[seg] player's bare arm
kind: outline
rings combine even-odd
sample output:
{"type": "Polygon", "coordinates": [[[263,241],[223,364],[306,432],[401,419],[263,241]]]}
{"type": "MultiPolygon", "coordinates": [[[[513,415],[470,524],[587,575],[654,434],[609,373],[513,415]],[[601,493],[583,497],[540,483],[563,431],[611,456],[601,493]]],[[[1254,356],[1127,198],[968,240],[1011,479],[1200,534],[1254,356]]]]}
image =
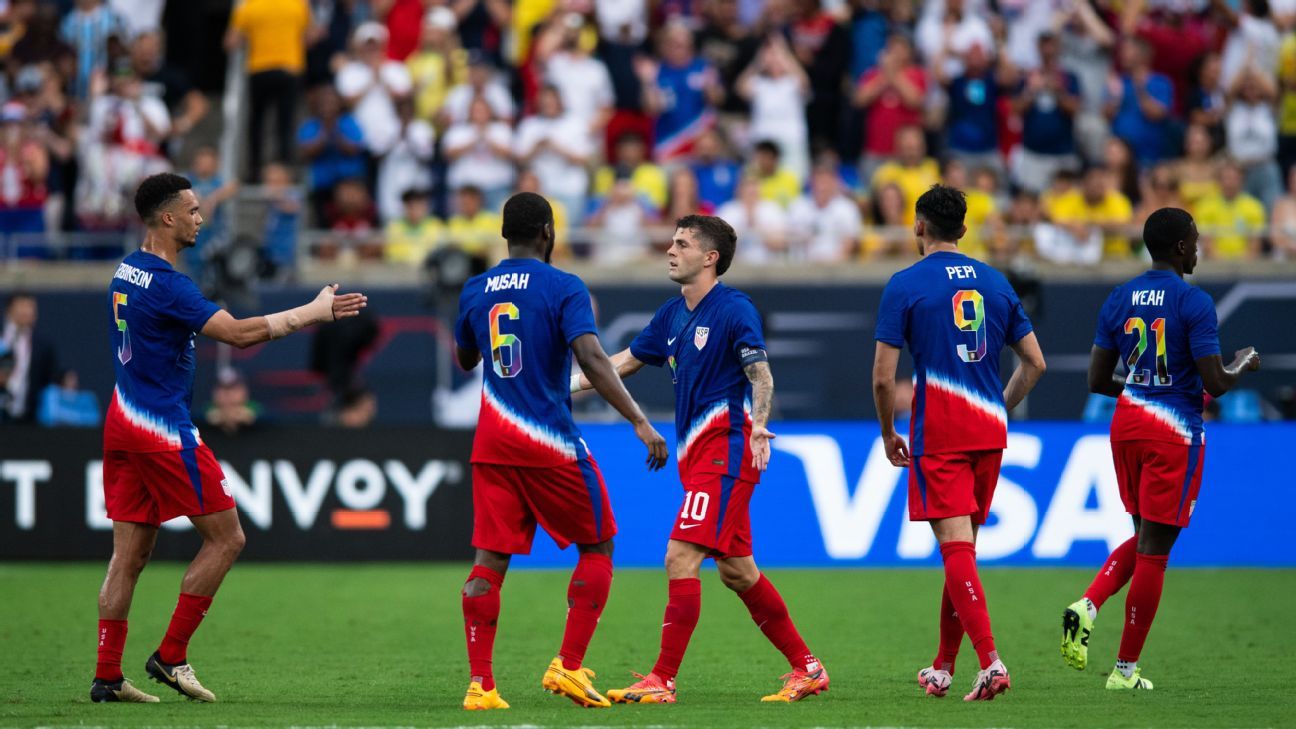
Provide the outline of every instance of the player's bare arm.
{"type": "Polygon", "coordinates": [[[1046,370],[1046,363],[1037,339],[1033,331],[1010,346],[1019,358],[1019,364],[1014,371],[1004,392],[1005,407],[1010,411],[1016,407],[1036,385],[1046,370]]]}
{"type": "Polygon", "coordinates": [[[338,283],[324,287],[313,301],[300,307],[263,316],[237,319],[224,310],[219,311],[210,318],[201,333],[206,336],[239,348],[245,348],[285,336],[308,326],[355,316],[367,305],[367,297],[360,293],[336,294],[338,283]]]}
{"type": "Polygon", "coordinates": [[[636,435],[647,447],[649,452],[646,462],[651,470],[660,470],[667,462],[668,452],[664,438],[653,427],[625,387],[612,362],[604,351],[596,335],[587,332],[571,342],[571,349],[584,374],[598,393],[634,426],[636,435]]]}
{"type": "Polygon", "coordinates": [[[1119,356],[1118,352],[1094,345],[1092,349],[1088,371],[1088,386],[1090,392],[1116,398],[1120,396],[1124,389],[1124,381],[1115,374],[1119,356]]]}
{"type": "Polygon", "coordinates": [[[878,340],[876,347],[873,371],[873,395],[888,460],[896,467],[907,467],[911,461],[907,445],[903,437],[895,431],[894,419],[895,378],[901,349],[878,340]]]}
{"type": "MultiPolygon", "coordinates": [[[[624,379],[636,373],[646,365],[633,356],[630,349],[626,349],[610,357],[610,361],[619,378],[624,379]]],[[[572,376],[571,389],[573,393],[585,390],[592,389],[593,386],[588,378],[582,373],[578,373],[572,376]]]]}
{"type": "Polygon", "coordinates": [[[474,348],[468,347],[464,347],[456,345],[454,350],[457,362],[461,369],[468,371],[472,370],[482,359],[480,351],[474,348]]]}
{"type": "Polygon", "coordinates": [[[750,440],[752,455],[752,466],[757,469],[763,471],[767,468],[770,456],[770,448],[769,441],[776,437],[767,427],[771,411],[774,388],[772,373],[768,361],[758,361],[744,366],[744,372],[752,386],[752,426],[750,440]]]}
{"type": "Polygon", "coordinates": [[[1220,397],[1235,387],[1244,372],[1260,370],[1260,356],[1253,346],[1236,351],[1234,360],[1226,366],[1219,354],[1195,359],[1196,366],[1201,376],[1205,391],[1213,397],[1220,397]]]}

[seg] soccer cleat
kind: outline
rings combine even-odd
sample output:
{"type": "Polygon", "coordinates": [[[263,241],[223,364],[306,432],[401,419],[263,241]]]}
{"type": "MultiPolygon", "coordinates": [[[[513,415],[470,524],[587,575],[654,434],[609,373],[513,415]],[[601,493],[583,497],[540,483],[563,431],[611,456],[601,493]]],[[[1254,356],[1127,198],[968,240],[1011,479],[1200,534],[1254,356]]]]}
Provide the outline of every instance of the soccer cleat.
{"type": "Polygon", "coordinates": [[[986,701],[993,700],[996,696],[1005,692],[1011,687],[1010,678],[1006,668],[1000,660],[995,660],[989,667],[978,672],[971,691],[964,697],[964,701],[986,701]]]}
{"type": "Polygon", "coordinates": [[[145,693],[137,688],[127,678],[112,682],[96,678],[93,682],[90,692],[90,700],[95,703],[112,702],[149,703],[156,703],[161,700],[156,696],[145,693]]]}
{"type": "Polygon", "coordinates": [[[170,687],[182,695],[194,701],[207,702],[216,702],[216,697],[212,692],[203,687],[196,677],[192,668],[188,663],[169,665],[162,662],[159,653],[155,652],[147,661],[145,668],[149,676],[159,683],[170,687]]]}
{"type": "Polygon", "coordinates": [[[1107,680],[1106,689],[1111,690],[1139,689],[1146,690],[1153,690],[1153,683],[1141,676],[1141,669],[1135,668],[1132,675],[1127,679],[1118,668],[1114,668],[1107,680]]]}
{"type": "Polygon", "coordinates": [[[1094,624],[1089,614],[1085,599],[1081,599],[1073,603],[1064,610],[1062,621],[1061,653],[1065,663],[1079,670],[1084,670],[1087,664],[1088,643],[1094,624]]]}
{"type": "Polygon", "coordinates": [[[585,666],[571,672],[563,667],[562,659],[558,657],[551,662],[542,679],[542,688],[550,693],[565,696],[583,708],[610,708],[611,702],[594,688],[591,680],[596,674],[585,666]]]}
{"type": "Polygon", "coordinates": [[[762,697],[761,702],[780,702],[791,703],[828,690],[830,681],[826,669],[820,665],[814,671],[808,672],[801,670],[796,670],[781,677],[785,684],[777,693],[762,697]]]}
{"type": "Polygon", "coordinates": [[[664,682],[652,674],[647,676],[637,673],[632,674],[641,680],[627,688],[610,690],[605,694],[609,700],[615,703],[624,703],[628,704],[637,703],[645,704],[654,703],[676,703],[676,692],[674,679],[668,679],[664,682]]]}
{"type": "Polygon", "coordinates": [[[947,694],[952,682],[952,674],[947,671],[928,666],[918,671],[918,684],[923,687],[928,695],[943,697],[947,694]]]}
{"type": "Polygon", "coordinates": [[[510,708],[509,704],[498,694],[498,686],[488,691],[484,690],[482,684],[477,681],[471,681],[463,702],[463,709],[468,710],[485,710],[510,708]]]}

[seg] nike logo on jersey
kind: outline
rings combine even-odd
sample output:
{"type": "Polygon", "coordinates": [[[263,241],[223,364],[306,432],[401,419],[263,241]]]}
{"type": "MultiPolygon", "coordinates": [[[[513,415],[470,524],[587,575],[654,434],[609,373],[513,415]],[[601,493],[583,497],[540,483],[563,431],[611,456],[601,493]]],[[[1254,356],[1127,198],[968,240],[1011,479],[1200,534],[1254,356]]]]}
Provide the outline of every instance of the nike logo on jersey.
{"type": "Polygon", "coordinates": [[[685,530],[701,526],[701,524],[694,523],[696,524],[680,524],[678,528],[682,530],[685,530]]]}
{"type": "Polygon", "coordinates": [[[674,342],[676,338],[672,337],[673,338],[668,338],[667,342],[668,346],[673,346],[673,342],[674,342]]]}

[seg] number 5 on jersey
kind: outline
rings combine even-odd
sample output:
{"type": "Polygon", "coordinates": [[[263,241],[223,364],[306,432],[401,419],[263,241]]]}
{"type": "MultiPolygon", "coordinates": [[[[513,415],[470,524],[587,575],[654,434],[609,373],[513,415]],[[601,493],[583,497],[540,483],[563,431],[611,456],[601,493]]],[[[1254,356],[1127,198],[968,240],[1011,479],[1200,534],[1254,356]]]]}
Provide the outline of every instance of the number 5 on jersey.
{"type": "Polygon", "coordinates": [[[504,302],[495,305],[490,312],[491,355],[494,371],[500,378],[514,378],[521,372],[523,365],[521,340],[517,335],[500,333],[501,319],[517,320],[521,317],[518,308],[510,302],[504,302]]]}
{"type": "Polygon", "coordinates": [[[126,293],[114,292],[113,297],[113,315],[118,330],[122,336],[122,343],[117,350],[118,359],[124,365],[131,361],[132,355],[127,322],[123,317],[124,312],[119,311],[119,307],[126,307],[128,298],[126,293]]]}

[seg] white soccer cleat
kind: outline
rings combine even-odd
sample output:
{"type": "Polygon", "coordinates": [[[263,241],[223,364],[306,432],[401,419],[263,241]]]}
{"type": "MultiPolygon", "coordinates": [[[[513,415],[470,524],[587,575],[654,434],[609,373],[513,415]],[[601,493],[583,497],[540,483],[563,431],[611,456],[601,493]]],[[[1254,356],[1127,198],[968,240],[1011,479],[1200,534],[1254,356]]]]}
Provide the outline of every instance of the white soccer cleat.
{"type": "Polygon", "coordinates": [[[918,682],[928,695],[939,697],[945,697],[952,683],[952,674],[947,671],[928,666],[918,671],[918,682]]]}
{"type": "Polygon", "coordinates": [[[1000,660],[996,660],[988,667],[978,672],[971,691],[964,697],[964,701],[986,701],[993,700],[996,696],[1005,692],[1011,687],[1009,675],[1005,666],[1000,660]]]}

